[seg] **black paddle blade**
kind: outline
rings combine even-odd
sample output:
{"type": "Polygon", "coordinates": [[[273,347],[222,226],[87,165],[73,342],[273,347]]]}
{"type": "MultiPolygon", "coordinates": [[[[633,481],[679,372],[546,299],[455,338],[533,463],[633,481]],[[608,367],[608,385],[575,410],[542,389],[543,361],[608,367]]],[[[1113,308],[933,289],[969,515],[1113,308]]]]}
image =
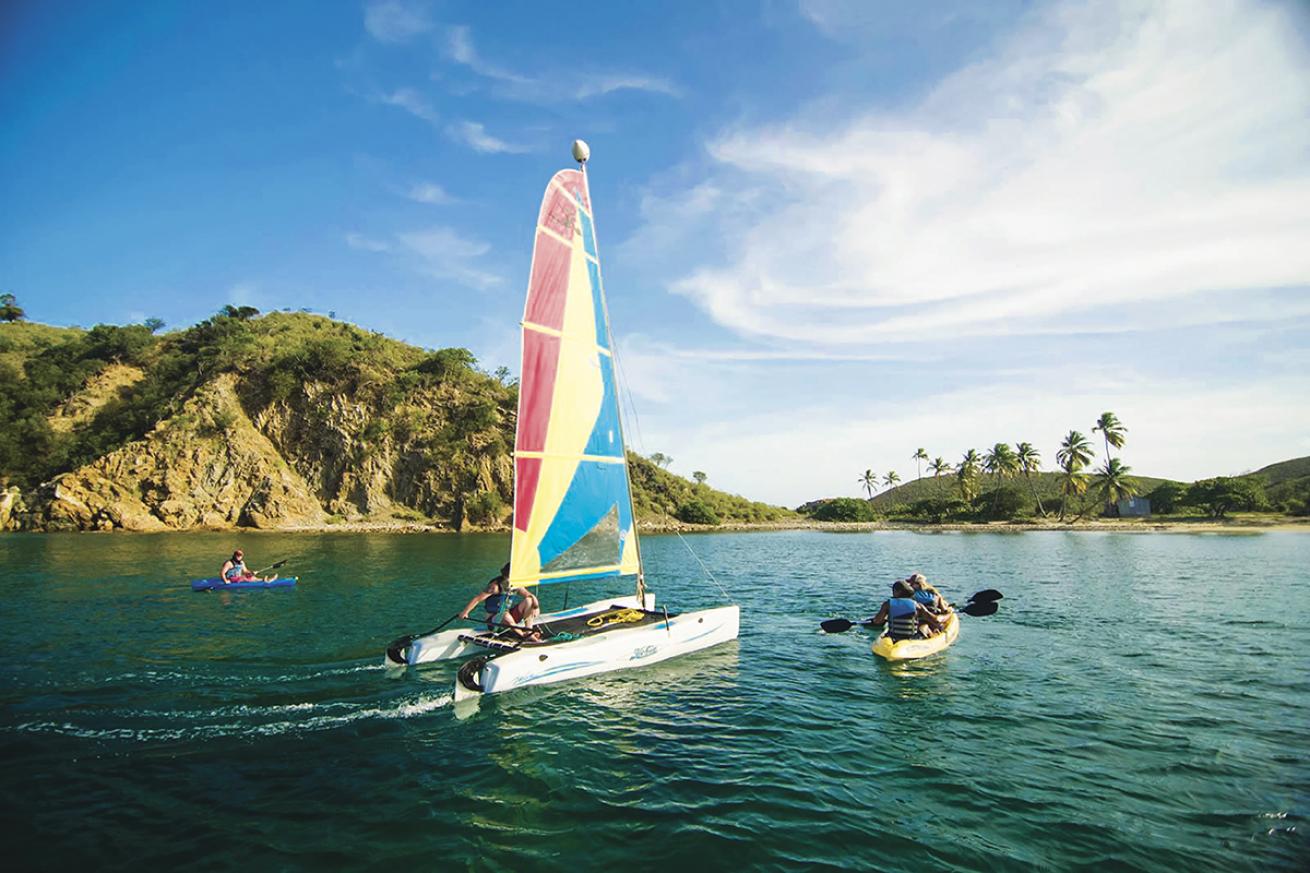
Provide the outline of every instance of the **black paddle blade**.
{"type": "Polygon", "coordinates": [[[996,589],[986,589],[976,593],[969,598],[969,602],[976,602],[981,603],[992,602],[1003,599],[1004,595],[996,589]]]}
{"type": "Polygon", "coordinates": [[[969,616],[979,617],[991,615],[998,611],[998,604],[994,601],[979,602],[969,603],[958,610],[969,616]]]}
{"type": "Polygon", "coordinates": [[[855,626],[854,622],[844,618],[835,618],[826,620],[821,622],[821,629],[828,633],[841,633],[846,631],[855,626]]]}

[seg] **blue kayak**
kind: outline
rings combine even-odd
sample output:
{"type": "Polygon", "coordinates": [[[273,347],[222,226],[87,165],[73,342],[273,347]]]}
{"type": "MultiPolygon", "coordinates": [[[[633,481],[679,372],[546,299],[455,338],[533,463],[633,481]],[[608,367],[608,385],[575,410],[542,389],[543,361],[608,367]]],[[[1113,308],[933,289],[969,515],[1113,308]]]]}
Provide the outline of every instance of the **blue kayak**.
{"type": "Polygon", "coordinates": [[[191,586],[194,591],[248,589],[262,589],[295,586],[298,577],[282,577],[269,581],[224,582],[221,578],[215,577],[204,579],[192,580],[191,586]]]}

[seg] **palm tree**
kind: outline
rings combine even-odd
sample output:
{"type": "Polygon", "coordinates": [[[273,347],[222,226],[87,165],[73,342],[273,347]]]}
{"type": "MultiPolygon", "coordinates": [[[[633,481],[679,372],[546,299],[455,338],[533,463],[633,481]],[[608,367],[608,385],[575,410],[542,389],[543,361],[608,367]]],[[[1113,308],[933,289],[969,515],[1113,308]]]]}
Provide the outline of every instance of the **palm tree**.
{"type": "Polygon", "coordinates": [[[1136,495],[1138,490],[1138,483],[1128,476],[1132,469],[1124,464],[1120,459],[1109,459],[1097,472],[1094,482],[1097,492],[1108,506],[1114,506],[1121,500],[1129,499],[1136,495]]]}
{"type": "Polygon", "coordinates": [[[899,476],[895,471],[891,471],[883,477],[883,484],[888,488],[893,488],[901,481],[899,476]]]}
{"type": "Polygon", "coordinates": [[[857,483],[865,489],[869,499],[871,499],[878,486],[878,476],[870,469],[866,469],[865,473],[857,479],[857,483]]]}
{"type": "Polygon", "coordinates": [[[1040,455],[1033,445],[1027,442],[1021,442],[1016,445],[1016,457],[1021,471],[1028,483],[1035,499],[1040,515],[1045,516],[1045,511],[1040,496],[1037,492],[1032,480],[1032,474],[1040,471],[1041,461],[1040,455]]]}
{"type": "Polygon", "coordinates": [[[957,479],[962,495],[966,502],[971,501],[977,494],[977,479],[979,472],[980,457],[975,449],[970,449],[964,455],[956,470],[957,479]]]}
{"type": "Polygon", "coordinates": [[[1102,432],[1105,439],[1107,462],[1111,456],[1110,447],[1123,448],[1127,429],[1117,418],[1113,412],[1107,411],[1102,414],[1091,432],[1102,432]]]}
{"type": "Polygon", "coordinates": [[[942,474],[949,474],[953,470],[952,466],[941,457],[937,457],[932,460],[927,467],[932,474],[935,480],[939,478],[942,474]]]}
{"type": "Polygon", "coordinates": [[[983,469],[994,476],[996,486],[994,490],[993,511],[997,508],[1000,492],[1000,486],[1004,481],[1017,473],[1019,468],[1017,457],[1014,452],[1007,443],[997,443],[983,457],[983,469]]]}
{"type": "MultiPolygon", "coordinates": [[[[1112,458],[1110,451],[1111,446],[1121,449],[1125,441],[1126,428],[1113,412],[1107,411],[1102,414],[1093,428],[1092,432],[1102,431],[1105,440],[1106,448],[1106,464],[1112,458]]],[[[1113,504],[1107,501],[1105,505],[1105,515],[1111,515],[1113,510],[1113,504]]]]}
{"type": "Polygon", "coordinates": [[[1068,497],[1084,494],[1087,487],[1086,475],[1080,472],[1092,460],[1093,454],[1090,444],[1084,435],[1077,431],[1069,431],[1057,452],[1057,461],[1064,473],[1061,479],[1061,491],[1062,495],[1060,519],[1065,519],[1068,497]]]}
{"type": "Polygon", "coordinates": [[[917,473],[916,480],[921,480],[922,476],[921,463],[930,460],[924,448],[918,448],[911,458],[916,461],[916,465],[917,473]]]}

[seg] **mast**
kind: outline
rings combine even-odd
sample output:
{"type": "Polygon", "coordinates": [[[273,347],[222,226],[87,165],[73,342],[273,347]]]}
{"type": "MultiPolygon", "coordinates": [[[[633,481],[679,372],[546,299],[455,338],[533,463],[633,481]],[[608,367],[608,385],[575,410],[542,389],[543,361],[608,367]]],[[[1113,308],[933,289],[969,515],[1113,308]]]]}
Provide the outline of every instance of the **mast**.
{"type": "MultiPolygon", "coordinates": [[[[629,504],[632,521],[632,534],[636,552],[638,568],[636,586],[636,597],[642,609],[645,603],[644,566],[641,553],[640,539],[629,465],[626,457],[627,447],[623,424],[622,405],[619,401],[618,429],[624,456],[624,474],[627,479],[629,504]]],[[[583,140],[579,139],[573,142],[571,152],[582,174],[588,202],[591,206],[593,221],[592,231],[595,241],[597,259],[599,262],[599,243],[594,220],[594,200],[590,197],[589,180],[586,165],[590,155],[589,145],[583,140]]],[[[603,285],[603,267],[601,271],[600,298],[605,319],[606,333],[613,358],[617,356],[617,347],[613,339],[612,326],[608,310],[608,304],[603,285]]],[[[617,376],[615,382],[616,396],[619,391],[617,376]]],[[[615,399],[621,401],[621,396],[615,399]]]]}

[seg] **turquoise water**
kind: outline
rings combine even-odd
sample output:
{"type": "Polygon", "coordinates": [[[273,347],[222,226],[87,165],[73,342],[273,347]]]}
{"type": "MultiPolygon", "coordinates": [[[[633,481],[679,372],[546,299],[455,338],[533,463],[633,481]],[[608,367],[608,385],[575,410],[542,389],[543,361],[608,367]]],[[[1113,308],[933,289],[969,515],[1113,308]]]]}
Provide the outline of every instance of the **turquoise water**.
{"type": "MultiPolygon", "coordinates": [[[[241,534],[252,567],[290,555],[302,582],[292,590],[191,593],[187,577],[212,574],[238,539],[226,534],[0,536],[0,743],[7,856],[21,867],[272,869],[751,869],[1023,870],[1028,869],[1218,870],[1303,869],[1310,854],[1310,535],[1273,533],[1241,536],[1095,533],[957,534],[787,532],[693,536],[686,540],[743,609],[741,641],[658,666],[489,698],[466,720],[450,707],[451,665],[388,679],[380,666],[384,644],[402,632],[426,630],[456,611],[503,560],[508,540],[498,536],[241,534]],[[871,657],[867,633],[816,634],[820,618],[871,613],[891,578],[921,569],[951,596],[995,586],[1007,594],[997,616],[965,620],[960,641],[942,657],[893,667],[871,657]]],[[[677,609],[714,605],[724,599],[677,537],[647,537],[643,548],[653,589],[677,609]]],[[[570,596],[575,605],[599,590],[579,586],[570,596]]],[[[547,609],[563,596],[547,588],[547,609]]]]}

